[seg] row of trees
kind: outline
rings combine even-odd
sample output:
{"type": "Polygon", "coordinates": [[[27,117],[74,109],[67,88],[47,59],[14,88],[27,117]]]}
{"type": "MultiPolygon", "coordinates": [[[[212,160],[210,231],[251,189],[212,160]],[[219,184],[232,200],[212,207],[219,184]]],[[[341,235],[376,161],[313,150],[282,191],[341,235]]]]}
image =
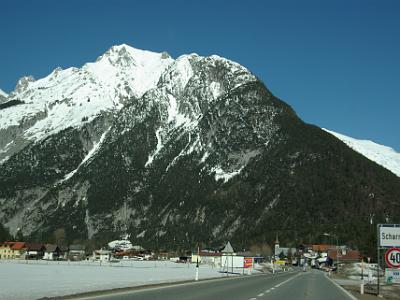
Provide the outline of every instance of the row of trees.
{"type": "Polygon", "coordinates": [[[13,238],[11,234],[9,232],[8,228],[4,227],[3,224],[0,223],[0,242],[3,241],[11,240],[13,238]]]}

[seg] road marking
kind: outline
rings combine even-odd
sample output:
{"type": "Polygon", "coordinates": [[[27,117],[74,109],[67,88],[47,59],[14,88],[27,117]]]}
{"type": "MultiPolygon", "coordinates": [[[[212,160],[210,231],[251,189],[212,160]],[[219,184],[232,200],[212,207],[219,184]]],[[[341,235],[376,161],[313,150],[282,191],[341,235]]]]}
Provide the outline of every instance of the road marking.
{"type": "Polygon", "coordinates": [[[294,276],[276,285],[275,288],[277,288],[288,282],[298,276],[297,274],[296,276],[294,276]]]}
{"type": "Polygon", "coordinates": [[[259,293],[261,294],[257,295],[257,297],[261,297],[264,296],[264,293],[259,293]]]}
{"type": "Polygon", "coordinates": [[[326,274],[325,273],[325,278],[326,278],[337,287],[345,294],[351,299],[353,300],[357,300],[357,298],[350,293],[350,292],[346,290],[331,278],[326,274]]]}
{"type": "Polygon", "coordinates": [[[271,290],[266,290],[265,293],[269,293],[270,291],[271,290]]]}
{"type": "Polygon", "coordinates": [[[255,298],[251,298],[248,300],[258,300],[255,298]]]}

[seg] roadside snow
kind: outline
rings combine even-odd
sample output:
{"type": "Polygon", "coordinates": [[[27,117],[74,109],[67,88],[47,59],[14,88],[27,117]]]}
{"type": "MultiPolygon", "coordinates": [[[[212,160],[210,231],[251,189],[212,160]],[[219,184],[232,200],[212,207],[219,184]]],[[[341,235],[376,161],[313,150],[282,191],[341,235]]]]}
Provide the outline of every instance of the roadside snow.
{"type": "MultiPolygon", "coordinates": [[[[35,261],[10,261],[0,260],[0,299],[12,299],[16,300],[35,299],[46,297],[54,297],[78,293],[151,284],[162,283],[194,279],[195,275],[195,264],[180,264],[167,261],[123,261],[115,263],[103,263],[87,261],[79,262],[57,262],[35,261]]],[[[221,273],[218,273],[219,268],[213,268],[210,266],[201,265],[199,269],[199,278],[222,277],[221,273]]]]}

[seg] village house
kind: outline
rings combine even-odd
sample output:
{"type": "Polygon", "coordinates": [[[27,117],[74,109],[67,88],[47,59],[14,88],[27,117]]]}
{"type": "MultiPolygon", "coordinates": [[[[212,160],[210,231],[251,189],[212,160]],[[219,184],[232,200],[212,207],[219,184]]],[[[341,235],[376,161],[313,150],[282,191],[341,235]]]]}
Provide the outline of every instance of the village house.
{"type": "Polygon", "coordinates": [[[12,252],[11,248],[14,243],[15,242],[2,242],[4,243],[0,243],[0,259],[12,259],[12,258],[13,250],[12,252]]]}
{"type": "Polygon", "coordinates": [[[60,255],[60,249],[57,245],[51,244],[46,244],[45,246],[45,250],[43,258],[45,260],[58,260],[60,255]]]}
{"type": "Polygon", "coordinates": [[[312,251],[319,253],[326,253],[329,251],[327,250],[336,249],[337,246],[336,245],[326,244],[313,244],[311,247],[312,251]]]}
{"type": "Polygon", "coordinates": [[[26,250],[24,242],[2,242],[4,243],[0,243],[0,259],[17,259],[24,258],[26,250]]]}
{"type": "Polygon", "coordinates": [[[25,259],[26,251],[26,246],[25,242],[14,242],[14,243],[11,247],[13,259],[25,259]]]}
{"type": "Polygon", "coordinates": [[[84,247],[84,245],[74,244],[76,245],[71,245],[69,246],[69,250],[68,259],[71,260],[82,260],[86,259],[85,245],[84,247]]]}
{"type": "Polygon", "coordinates": [[[341,247],[337,249],[339,250],[333,249],[328,250],[328,257],[334,261],[345,262],[356,262],[360,261],[361,256],[359,251],[357,250],[350,250],[343,248],[345,247],[341,247]]]}
{"type": "Polygon", "coordinates": [[[45,247],[43,244],[39,243],[27,243],[26,246],[26,258],[29,259],[42,259],[45,251],[45,247]]]}
{"type": "Polygon", "coordinates": [[[68,246],[62,245],[60,246],[59,247],[60,251],[59,254],[59,259],[62,260],[67,260],[68,258],[69,250],[68,246]]]}
{"type": "Polygon", "coordinates": [[[110,250],[106,250],[100,249],[102,250],[96,250],[93,252],[92,259],[95,260],[106,261],[110,261],[111,257],[111,252],[110,250]]]}
{"type": "Polygon", "coordinates": [[[191,257],[191,261],[192,263],[196,263],[207,264],[215,266],[220,266],[221,264],[222,257],[222,253],[218,252],[200,252],[198,253],[193,253],[191,257]]]}

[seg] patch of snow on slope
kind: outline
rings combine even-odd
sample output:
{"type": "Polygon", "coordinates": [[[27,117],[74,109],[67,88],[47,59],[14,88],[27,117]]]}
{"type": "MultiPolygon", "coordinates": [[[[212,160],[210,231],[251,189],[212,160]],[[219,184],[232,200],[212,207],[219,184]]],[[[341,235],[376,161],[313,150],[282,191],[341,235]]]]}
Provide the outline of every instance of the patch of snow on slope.
{"type": "Polygon", "coordinates": [[[214,99],[216,99],[220,96],[222,92],[221,88],[220,83],[214,81],[212,82],[211,83],[209,87],[214,99]]]}
{"type": "Polygon", "coordinates": [[[221,179],[226,183],[227,182],[235,176],[239,174],[243,170],[244,166],[238,170],[231,172],[225,172],[222,168],[218,167],[214,167],[211,171],[211,172],[215,172],[215,178],[217,181],[221,179]]]}
{"type": "Polygon", "coordinates": [[[174,122],[176,127],[177,127],[191,120],[179,112],[179,104],[176,97],[179,97],[184,90],[190,79],[194,74],[189,58],[194,55],[183,55],[176,60],[168,69],[162,76],[162,80],[168,92],[168,123],[174,122]]]}
{"type": "Polygon", "coordinates": [[[0,148],[0,153],[6,153],[9,147],[13,144],[14,144],[14,141],[12,141],[8,143],[3,147],[5,148],[1,149],[0,148]]]}
{"type": "Polygon", "coordinates": [[[145,167],[146,167],[151,164],[156,156],[161,150],[163,148],[161,135],[162,129],[162,127],[161,127],[156,130],[156,132],[157,144],[156,149],[153,154],[150,155],[145,165],[145,167]]]}
{"type": "Polygon", "coordinates": [[[322,129],[333,135],[342,141],[349,146],[349,147],[363,155],[369,159],[384,167],[400,177],[400,154],[393,149],[389,147],[375,143],[371,141],[367,140],[358,140],[326,129],[322,129]]]}
{"type": "Polygon", "coordinates": [[[102,135],[99,141],[100,142],[94,143],[94,144],[92,148],[85,157],[76,169],[67,174],[61,182],[63,182],[70,179],[79,169],[82,165],[95,155],[103,142],[107,134],[111,128],[110,126],[102,135]]]}

